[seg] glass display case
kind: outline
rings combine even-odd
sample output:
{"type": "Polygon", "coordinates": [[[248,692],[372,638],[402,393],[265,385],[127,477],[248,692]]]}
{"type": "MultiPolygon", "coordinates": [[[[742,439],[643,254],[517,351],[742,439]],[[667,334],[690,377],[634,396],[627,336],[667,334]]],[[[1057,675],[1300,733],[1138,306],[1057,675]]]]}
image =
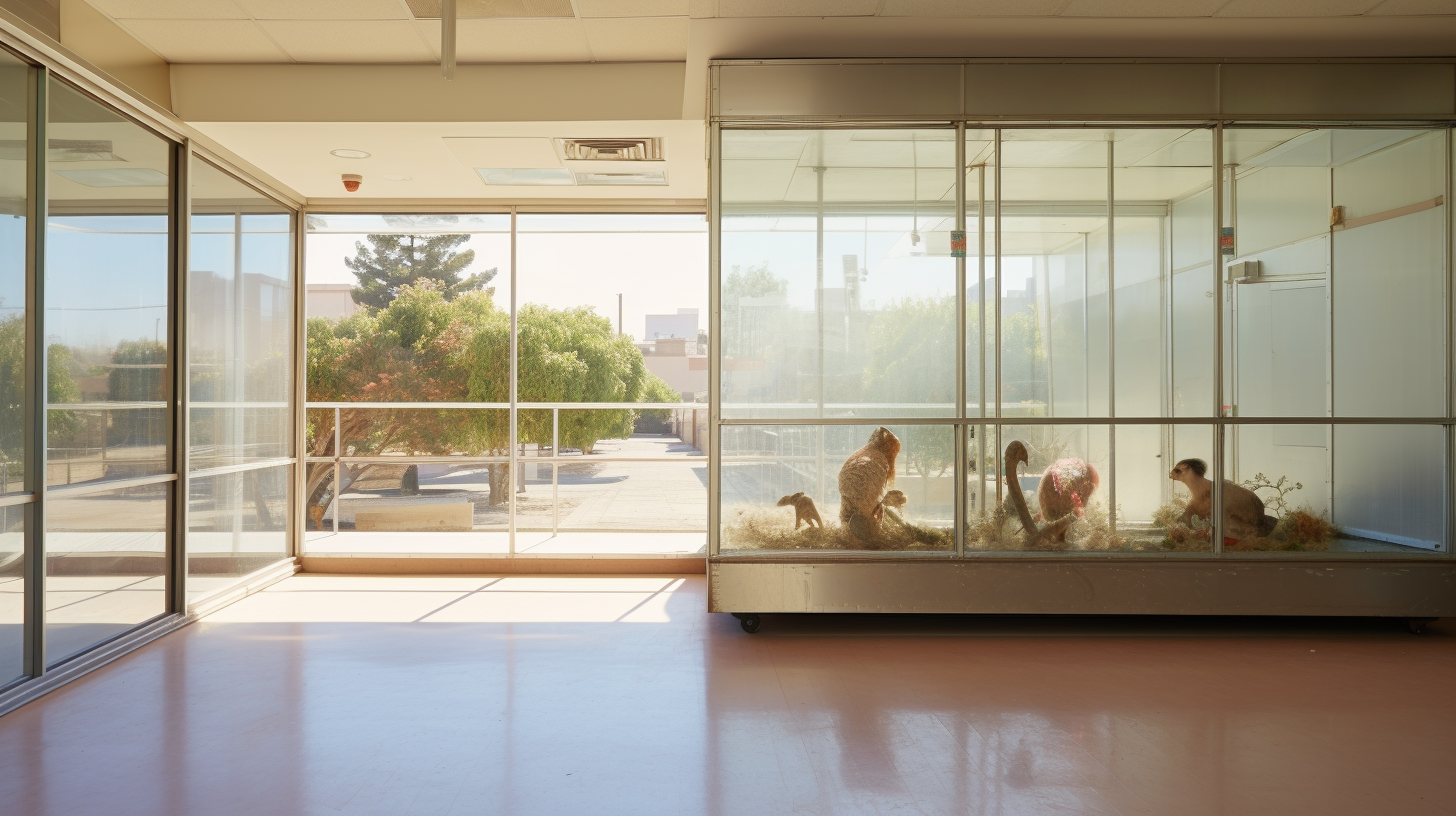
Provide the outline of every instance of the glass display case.
{"type": "Polygon", "coordinates": [[[719,109],[712,132],[716,388],[710,608],[738,614],[751,632],[763,611],[910,611],[1378,614],[1417,617],[1425,588],[1456,609],[1452,575],[1451,130],[1444,124],[1275,125],[1221,119],[1174,125],[1125,117],[1094,124],[898,118],[809,124],[788,115],[736,117],[719,109]],[[1342,588],[1328,591],[1297,576],[1316,560],[1342,588]],[[1402,570],[1414,584],[1380,583],[1402,570]]]}

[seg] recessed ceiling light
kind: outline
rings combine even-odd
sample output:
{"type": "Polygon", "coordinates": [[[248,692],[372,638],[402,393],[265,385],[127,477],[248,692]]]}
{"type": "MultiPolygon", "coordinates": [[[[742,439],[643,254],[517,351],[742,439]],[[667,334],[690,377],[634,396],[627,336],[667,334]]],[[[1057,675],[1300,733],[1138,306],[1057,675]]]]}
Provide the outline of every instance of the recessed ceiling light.
{"type": "Polygon", "coordinates": [[[364,159],[368,158],[372,155],[365,151],[354,149],[336,149],[331,151],[331,155],[342,158],[351,159],[364,159]]]}
{"type": "Polygon", "coordinates": [[[383,178],[390,181],[407,181],[412,180],[412,177],[401,175],[385,175],[383,178]]]}
{"type": "Polygon", "coordinates": [[[573,185],[573,176],[571,171],[563,168],[474,168],[485,184],[518,186],[535,185],[573,185]]]}

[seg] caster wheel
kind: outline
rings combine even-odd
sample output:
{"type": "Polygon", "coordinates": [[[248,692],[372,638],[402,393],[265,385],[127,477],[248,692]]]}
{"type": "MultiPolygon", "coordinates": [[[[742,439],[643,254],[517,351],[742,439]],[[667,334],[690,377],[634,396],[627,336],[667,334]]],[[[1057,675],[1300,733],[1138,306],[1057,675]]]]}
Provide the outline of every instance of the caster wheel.
{"type": "Polygon", "coordinates": [[[1413,634],[1423,634],[1425,630],[1426,625],[1438,619],[1433,618],[1410,618],[1406,620],[1407,629],[1413,634]]]}
{"type": "Polygon", "coordinates": [[[744,614],[736,616],[740,619],[741,626],[746,633],[756,633],[759,629],[761,625],[761,620],[759,616],[755,614],[744,614]]]}

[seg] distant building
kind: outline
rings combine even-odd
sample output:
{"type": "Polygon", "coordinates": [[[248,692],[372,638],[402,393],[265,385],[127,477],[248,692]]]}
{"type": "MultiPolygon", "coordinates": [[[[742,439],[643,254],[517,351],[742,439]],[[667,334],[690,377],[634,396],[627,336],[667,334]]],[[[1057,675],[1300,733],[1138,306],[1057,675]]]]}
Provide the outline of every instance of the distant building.
{"type": "Polygon", "coordinates": [[[676,314],[646,315],[645,330],[642,340],[647,341],[666,339],[682,339],[697,340],[699,327],[699,310],[695,308],[679,308],[676,314]]]}
{"type": "Polygon", "coordinates": [[[708,387],[707,356],[699,341],[699,311],[695,309],[679,309],[676,315],[647,315],[643,341],[637,343],[648,370],[663,380],[687,402],[705,399],[708,387]]]}
{"type": "Polygon", "coordinates": [[[311,283],[306,285],[306,317],[324,317],[332,319],[341,319],[350,316],[360,309],[351,296],[353,284],[321,283],[311,283]]]}

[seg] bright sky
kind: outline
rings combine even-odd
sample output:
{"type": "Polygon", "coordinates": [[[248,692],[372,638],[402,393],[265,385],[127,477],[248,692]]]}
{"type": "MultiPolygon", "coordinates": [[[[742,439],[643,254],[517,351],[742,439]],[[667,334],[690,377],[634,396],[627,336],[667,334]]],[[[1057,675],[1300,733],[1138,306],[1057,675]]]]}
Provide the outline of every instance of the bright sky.
{"type": "MultiPolygon", "coordinates": [[[[533,217],[522,216],[517,248],[518,304],[542,303],[555,308],[587,306],[617,322],[617,293],[623,293],[623,331],[635,337],[642,338],[647,314],[673,314],[682,308],[699,308],[701,328],[706,328],[708,307],[706,223],[701,216],[655,216],[635,224],[621,216],[533,217]]],[[[306,248],[306,280],[310,283],[355,283],[355,277],[342,261],[355,255],[355,243],[365,236],[311,233],[306,248]]],[[[509,290],[510,242],[508,234],[474,234],[463,247],[477,251],[469,274],[495,268],[500,271],[492,283],[503,306],[509,290]]]]}

